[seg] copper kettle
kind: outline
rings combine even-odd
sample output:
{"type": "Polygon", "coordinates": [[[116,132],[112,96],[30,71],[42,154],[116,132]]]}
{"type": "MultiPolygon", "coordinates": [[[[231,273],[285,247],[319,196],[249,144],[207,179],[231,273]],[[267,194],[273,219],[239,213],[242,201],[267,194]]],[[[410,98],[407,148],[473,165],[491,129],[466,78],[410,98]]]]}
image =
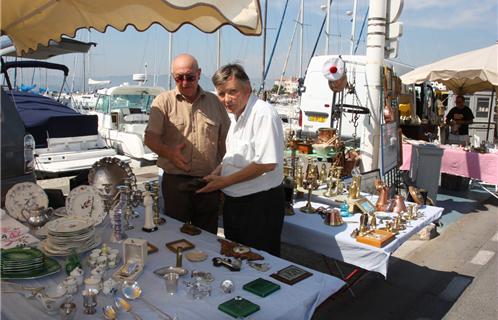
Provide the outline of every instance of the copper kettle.
{"type": "Polygon", "coordinates": [[[376,203],[376,211],[389,211],[388,188],[388,186],[383,183],[380,179],[376,179],[374,183],[375,185],[376,190],[379,192],[379,196],[376,203]]]}
{"type": "Polygon", "coordinates": [[[388,211],[395,212],[393,213],[398,213],[407,212],[407,209],[404,201],[404,197],[400,195],[395,195],[393,200],[388,211]]]}

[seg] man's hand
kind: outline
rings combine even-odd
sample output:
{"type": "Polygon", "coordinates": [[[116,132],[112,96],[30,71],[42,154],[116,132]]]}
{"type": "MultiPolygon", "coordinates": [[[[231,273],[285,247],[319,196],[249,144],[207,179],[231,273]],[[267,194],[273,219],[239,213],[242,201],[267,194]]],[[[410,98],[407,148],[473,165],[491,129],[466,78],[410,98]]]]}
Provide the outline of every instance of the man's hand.
{"type": "Polygon", "coordinates": [[[172,148],[168,157],[172,164],[176,166],[177,168],[187,172],[189,172],[191,169],[185,157],[181,154],[181,150],[185,147],[185,144],[180,144],[172,148]]]}
{"type": "Polygon", "coordinates": [[[217,175],[210,174],[210,175],[203,177],[204,180],[208,182],[208,184],[204,187],[196,191],[196,193],[206,193],[215,191],[223,188],[227,186],[226,179],[227,178],[217,175]]]}

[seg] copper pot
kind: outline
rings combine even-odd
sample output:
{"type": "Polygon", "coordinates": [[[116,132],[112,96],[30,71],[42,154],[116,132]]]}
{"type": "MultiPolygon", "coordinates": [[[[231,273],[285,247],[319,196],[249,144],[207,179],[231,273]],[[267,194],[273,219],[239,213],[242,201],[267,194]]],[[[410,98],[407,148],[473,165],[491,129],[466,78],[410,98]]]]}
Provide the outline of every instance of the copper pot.
{"type": "Polygon", "coordinates": [[[375,179],[375,187],[378,192],[379,192],[379,196],[376,203],[376,210],[379,211],[385,211],[383,212],[389,211],[388,188],[388,186],[384,184],[381,180],[377,179],[376,181],[375,179]]]}
{"type": "Polygon", "coordinates": [[[407,209],[404,201],[404,197],[400,195],[395,195],[390,207],[391,207],[389,211],[391,211],[398,214],[403,212],[407,212],[407,209]]]}
{"type": "Polygon", "coordinates": [[[334,128],[319,128],[318,131],[318,142],[321,143],[330,141],[336,134],[336,129],[334,128]]]}

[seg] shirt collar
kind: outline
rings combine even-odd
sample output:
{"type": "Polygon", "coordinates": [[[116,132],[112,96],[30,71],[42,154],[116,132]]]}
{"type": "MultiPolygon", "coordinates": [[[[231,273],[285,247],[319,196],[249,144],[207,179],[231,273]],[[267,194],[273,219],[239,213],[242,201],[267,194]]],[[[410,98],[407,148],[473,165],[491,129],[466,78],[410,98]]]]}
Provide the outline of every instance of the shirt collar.
{"type": "Polygon", "coordinates": [[[250,114],[254,105],[256,102],[258,98],[253,94],[251,93],[248,100],[246,105],[243,111],[237,120],[238,121],[242,120],[248,117],[250,114]]]}
{"type": "MultiPolygon", "coordinates": [[[[176,99],[180,101],[187,101],[185,97],[181,94],[177,87],[175,85],[174,91],[176,99]]],[[[199,94],[195,101],[194,102],[200,98],[206,95],[206,93],[199,84],[198,88],[199,90],[199,94]]]]}

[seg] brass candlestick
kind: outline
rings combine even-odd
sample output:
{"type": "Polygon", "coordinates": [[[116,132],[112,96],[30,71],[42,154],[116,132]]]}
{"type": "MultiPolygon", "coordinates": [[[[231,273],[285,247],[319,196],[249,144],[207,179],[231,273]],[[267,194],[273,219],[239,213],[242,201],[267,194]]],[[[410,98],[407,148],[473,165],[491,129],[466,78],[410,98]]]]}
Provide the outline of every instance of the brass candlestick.
{"type": "Polygon", "coordinates": [[[318,180],[318,167],[315,165],[308,163],[308,168],[306,177],[304,181],[303,180],[303,185],[308,191],[307,204],[303,207],[300,208],[300,211],[307,213],[312,214],[316,212],[316,210],[311,204],[311,199],[312,191],[317,189],[318,187],[317,178],[318,180]]]}

